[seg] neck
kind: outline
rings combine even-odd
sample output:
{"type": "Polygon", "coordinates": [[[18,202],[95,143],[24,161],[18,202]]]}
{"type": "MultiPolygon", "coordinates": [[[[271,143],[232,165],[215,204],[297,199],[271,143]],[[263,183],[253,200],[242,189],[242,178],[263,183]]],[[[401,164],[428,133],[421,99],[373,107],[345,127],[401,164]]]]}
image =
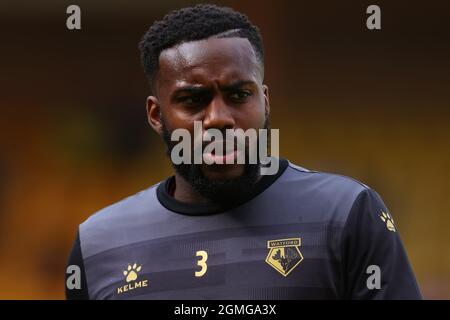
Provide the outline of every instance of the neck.
{"type": "Polygon", "coordinates": [[[175,171],[174,190],[173,197],[177,200],[181,202],[194,204],[201,203],[208,203],[209,201],[208,199],[202,196],[192,188],[191,184],[182,177],[177,173],[175,171]]]}
{"type": "MultiPolygon", "coordinates": [[[[210,203],[211,200],[203,196],[193,189],[192,185],[181,176],[175,172],[174,186],[172,187],[174,190],[172,194],[174,198],[178,201],[185,203],[194,204],[199,204],[210,203]]],[[[261,178],[260,174],[255,182],[259,182],[261,178]]]]}

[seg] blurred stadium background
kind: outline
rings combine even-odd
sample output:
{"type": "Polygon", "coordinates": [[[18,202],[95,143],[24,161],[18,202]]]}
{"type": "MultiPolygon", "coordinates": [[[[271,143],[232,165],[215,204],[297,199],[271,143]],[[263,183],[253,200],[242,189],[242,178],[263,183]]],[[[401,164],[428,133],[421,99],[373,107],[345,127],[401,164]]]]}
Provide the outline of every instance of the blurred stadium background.
{"type": "MultiPolygon", "coordinates": [[[[54,1],[48,0],[20,2],[3,0],[0,6],[0,112],[0,299],[64,299],[64,274],[66,260],[79,223],[101,208],[158,182],[171,173],[162,144],[146,123],[145,100],[148,90],[139,59],[137,43],[150,25],[170,10],[195,3],[181,0],[148,1],[54,1]],[[66,7],[77,3],[82,9],[82,31],[66,30],[66,7]]],[[[280,128],[281,154],[299,165],[312,169],[340,173],[354,177],[373,187],[384,199],[393,214],[425,297],[431,299],[450,299],[450,97],[450,57],[449,26],[450,6],[448,1],[307,1],[236,1],[212,1],[232,7],[247,14],[262,30],[266,52],[266,81],[271,88],[272,128],[280,128]],[[366,7],[375,3],[382,8],[382,31],[370,32],[365,27],[366,7]]]]}

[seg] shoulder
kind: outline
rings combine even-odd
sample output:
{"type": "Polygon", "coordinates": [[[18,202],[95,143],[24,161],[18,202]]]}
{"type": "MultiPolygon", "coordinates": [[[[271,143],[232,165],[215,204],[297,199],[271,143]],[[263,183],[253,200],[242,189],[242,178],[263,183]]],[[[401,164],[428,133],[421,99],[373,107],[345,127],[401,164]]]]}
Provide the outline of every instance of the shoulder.
{"type": "Polygon", "coordinates": [[[156,189],[159,183],[124,199],[100,210],[93,214],[79,225],[79,234],[81,247],[84,258],[88,257],[101,251],[126,244],[132,239],[138,241],[143,233],[141,229],[150,227],[158,223],[158,219],[162,218],[161,211],[162,208],[156,196],[156,189]]]}
{"type": "Polygon", "coordinates": [[[106,223],[113,220],[130,218],[132,216],[137,215],[144,210],[148,210],[153,206],[151,206],[155,192],[155,190],[158,184],[150,187],[135,194],[125,198],[98,211],[89,216],[80,226],[84,227],[96,223],[106,223]]]}
{"type": "Polygon", "coordinates": [[[302,201],[304,206],[306,202],[307,208],[311,208],[312,215],[319,220],[333,220],[342,222],[346,221],[353,206],[361,195],[371,190],[371,188],[363,183],[351,177],[339,174],[311,170],[301,167],[289,162],[289,165],[282,177],[281,185],[283,185],[282,189],[288,192],[293,201],[302,201]]]}
{"type": "Polygon", "coordinates": [[[304,181],[314,185],[321,186],[320,190],[327,191],[336,191],[336,189],[343,189],[347,191],[355,191],[358,193],[364,190],[370,189],[370,187],[358,180],[354,178],[347,176],[341,174],[317,171],[304,168],[289,162],[288,172],[294,179],[298,179],[300,181],[304,181]]]}

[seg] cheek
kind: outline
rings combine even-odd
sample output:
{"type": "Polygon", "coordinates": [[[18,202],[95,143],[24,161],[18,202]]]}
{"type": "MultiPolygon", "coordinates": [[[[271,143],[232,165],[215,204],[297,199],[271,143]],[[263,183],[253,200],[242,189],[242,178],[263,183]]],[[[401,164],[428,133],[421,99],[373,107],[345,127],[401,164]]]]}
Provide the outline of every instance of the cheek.
{"type": "Polygon", "coordinates": [[[174,108],[171,108],[173,109],[163,111],[162,114],[166,124],[166,126],[172,130],[178,128],[183,128],[189,130],[193,129],[193,124],[195,119],[191,118],[193,117],[187,113],[182,111],[183,110],[178,110],[174,108]]]}
{"type": "Polygon", "coordinates": [[[254,103],[250,105],[247,105],[243,111],[240,115],[240,119],[239,123],[241,124],[241,128],[262,128],[264,125],[266,117],[266,113],[264,103],[264,99],[261,104],[261,102],[254,103]]]}

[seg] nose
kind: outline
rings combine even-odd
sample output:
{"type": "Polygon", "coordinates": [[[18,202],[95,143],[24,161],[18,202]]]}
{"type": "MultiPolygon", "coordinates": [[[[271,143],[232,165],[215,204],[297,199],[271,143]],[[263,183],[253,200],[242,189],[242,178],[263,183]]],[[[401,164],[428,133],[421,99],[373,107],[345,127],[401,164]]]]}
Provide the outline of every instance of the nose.
{"type": "Polygon", "coordinates": [[[213,128],[221,130],[226,129],[232,129],[235,127],[235,123],[232,112],[231,107],[226,104],[221,97],[215,97],[208,106],[205,111],[205,115],[203,120],[203,124],[204,130],[208,129],[213,128]]]}

